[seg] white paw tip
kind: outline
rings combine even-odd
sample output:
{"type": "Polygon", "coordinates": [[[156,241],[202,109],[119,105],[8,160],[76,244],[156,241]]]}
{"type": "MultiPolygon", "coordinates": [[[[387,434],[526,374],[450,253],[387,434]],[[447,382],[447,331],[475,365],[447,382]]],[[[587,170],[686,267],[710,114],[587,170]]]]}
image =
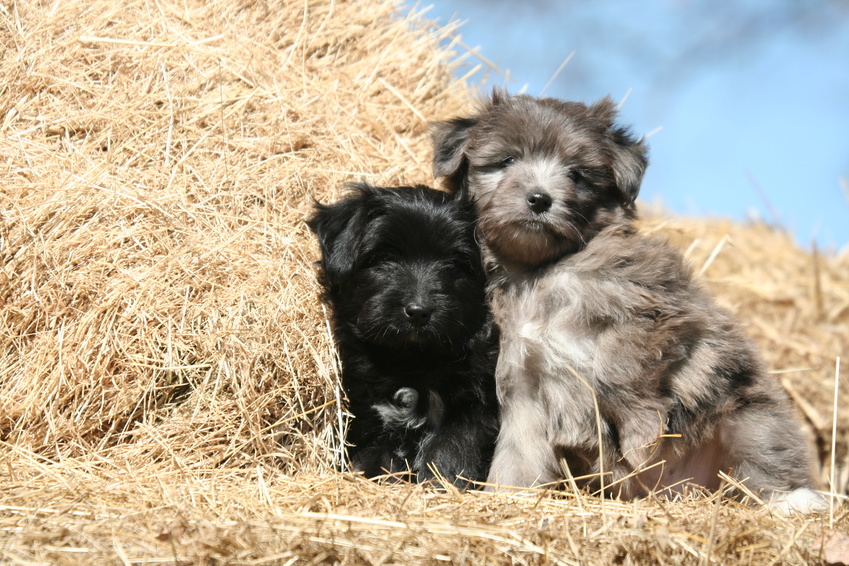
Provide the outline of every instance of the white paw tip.
{"type": "Polygon", "coordinates": [[[821,513],[829,509],[828,503],[822,495],[808,488],[799,488],[789,492],[775,492],[768,504],[770,508],[786,516],[797,514],[804,514],[821,513]]]}

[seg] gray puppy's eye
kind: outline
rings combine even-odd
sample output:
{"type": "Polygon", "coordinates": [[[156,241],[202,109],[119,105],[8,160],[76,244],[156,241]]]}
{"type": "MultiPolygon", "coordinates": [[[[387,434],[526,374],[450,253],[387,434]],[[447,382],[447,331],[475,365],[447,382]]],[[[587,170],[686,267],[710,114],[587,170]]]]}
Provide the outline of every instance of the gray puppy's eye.
{"type": "Polygon", "coordinates": [[[508,156],[500,161],[497,165],[501,168],[505,168],[508,167],[514,163],[515,163],[515,158],[511,156],[508,156]]]}

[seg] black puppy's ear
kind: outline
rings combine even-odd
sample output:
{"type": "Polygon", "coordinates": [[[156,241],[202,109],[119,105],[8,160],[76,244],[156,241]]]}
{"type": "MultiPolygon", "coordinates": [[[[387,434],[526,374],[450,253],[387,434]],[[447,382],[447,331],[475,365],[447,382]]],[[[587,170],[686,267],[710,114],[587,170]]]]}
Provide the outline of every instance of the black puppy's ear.
{"type": "Polygon", "coordinates": [[[356,191],[331,205],[316,204],[314,214],[306,223],[318,238],[322,256],[321,263],[327,282],[331,285],[338,285],[353,274],[362,251],[363,242],[369,215],[371,188],[364,184],[352,184],[348,187],[356,191]]]}
{"type": "Polygon", "coordinates": [[[617,113],[616,105],[609,96],[588,107],[589,112],[608,127],[610,139],[612,143],[611,150],[612,168],[615,182],[622,194],[624,205],[629,206],[635,201],[639,192],[644,173],[648,165],[648,148],[643,139],[639,139],[632,135],[628,129],[614,124],[617,113]]]}

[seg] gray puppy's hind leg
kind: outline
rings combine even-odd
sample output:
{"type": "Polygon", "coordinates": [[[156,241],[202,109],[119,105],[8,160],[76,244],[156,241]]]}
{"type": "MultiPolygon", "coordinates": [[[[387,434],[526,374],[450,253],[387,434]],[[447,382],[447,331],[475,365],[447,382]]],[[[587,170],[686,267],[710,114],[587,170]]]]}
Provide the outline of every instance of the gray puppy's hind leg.
{"type": "Polygon", "coordinates": [[[728,467],[733,468],[733,475],[736,479],[743,480],[746,487],[763,498],[772,508],[784,514],[821,512],[827,508],[826,500],[814,490],[813,471],[807,467],[811,460],[808,445],[789,407],[768,403],[759,404],[754,403],[739,408],[724,424],[724,434],[728,451],[728,467]]]}

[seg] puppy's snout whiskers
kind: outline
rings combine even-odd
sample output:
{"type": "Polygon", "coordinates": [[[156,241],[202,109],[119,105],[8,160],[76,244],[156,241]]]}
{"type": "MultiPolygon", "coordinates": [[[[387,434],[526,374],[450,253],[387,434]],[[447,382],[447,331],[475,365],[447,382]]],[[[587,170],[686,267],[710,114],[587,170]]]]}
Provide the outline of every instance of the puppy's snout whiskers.
{"type": "Polygon", "coordinates": [[[576,236],[580,241],[583,247],[586,247],[587,243],[588,243],[583,233],[575,223],[568,223],[568,228],[573,232],[574,232],[576,236]]]}

